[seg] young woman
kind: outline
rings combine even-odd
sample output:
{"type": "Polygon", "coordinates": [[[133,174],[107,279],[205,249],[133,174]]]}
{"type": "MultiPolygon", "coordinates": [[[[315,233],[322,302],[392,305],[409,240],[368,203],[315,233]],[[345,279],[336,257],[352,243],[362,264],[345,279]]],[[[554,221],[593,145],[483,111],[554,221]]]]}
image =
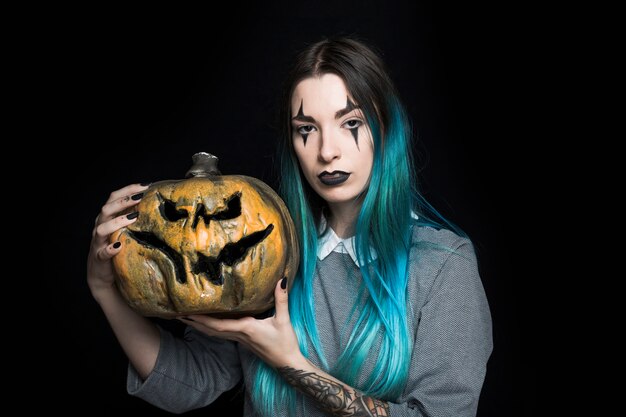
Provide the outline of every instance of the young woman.
{"type": "Polygon", "coordinates": [[[315,43],[299,56],[287,84],[283,114],[284,134],[280,149],[282,193],[297,227],[302,251],[299,270],[289,293],[285,281],[277,277],[275,314],[268,318],[219,319],[200,315],[179,318],[189,326],[181,340],[130,310],[115,287],[111,259],[120,250],[121,242],[109,243],[109,234],[136,221],[137,214],[119,215],[139,202],[146,185],[131,185],[112,193],[97,219],[88,264],[88,282],[93,295],[102,308],[130,362],[127,391],[172,413],[205,406],[243,379],[245,390],[245,415],[288,416],[471,416],[475,414],[487,364],[492,348],[490,315],[471,242],[439,216],[418,193],[411,155],[411,134],[406,116],[381,59],[364,43],[348,38],[336,38],[315,43]]]}

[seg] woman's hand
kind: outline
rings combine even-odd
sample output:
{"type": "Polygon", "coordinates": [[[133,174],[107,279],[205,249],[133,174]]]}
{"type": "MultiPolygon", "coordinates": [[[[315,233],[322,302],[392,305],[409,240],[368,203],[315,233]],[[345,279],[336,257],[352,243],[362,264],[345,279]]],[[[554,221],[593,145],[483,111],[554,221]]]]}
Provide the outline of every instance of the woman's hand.
{"type": "Polygon", "coordinates": [[[285,278],[277,283],[275,290],[275,316],[260,320],[252,317],[246,317],[239,319],[220,319],[203,315],[191,315],[180,318],[183,322],[208,335],[236,341],[244,345],[271,366],[278,368],[284,366],[295,366],[305,360],[300,351],[298,341],[290,320],[288,305],[287,279],[285,278]]]}
{"type": "Polygon", "coordinates": [[[275,367],[288,383],[317,402],[320,408],[332,415],[343,416],[378,416],[383,417],[389,415],[389,406],[387,402],[368,396],[321,370],[306,359],[300,352],[298,342],[289,317],[287,288],[281,288],[280,280],[275,289],[275,316],[261,320],[250,317],[235,320],[227,319],[219,319],[202,315],[187,316],[179,318],[192,327],[209,335],[237,341],[246,346],[269,365],[275,367]]]}
{"type": "Polygon", "coordinates": [[[101,210],[95,221],[89,255],[87,261],[87,281],[94,298],[100,293],[113,289],[115,275],[111,259],[121,250],[121,242],[109,243],[109,238],[112,233],[135,222],[137,218],[137,212],[124,215],[119,214],[138,204],[148,186],[147,185],[133,184],[113,192],[101,210]]]}

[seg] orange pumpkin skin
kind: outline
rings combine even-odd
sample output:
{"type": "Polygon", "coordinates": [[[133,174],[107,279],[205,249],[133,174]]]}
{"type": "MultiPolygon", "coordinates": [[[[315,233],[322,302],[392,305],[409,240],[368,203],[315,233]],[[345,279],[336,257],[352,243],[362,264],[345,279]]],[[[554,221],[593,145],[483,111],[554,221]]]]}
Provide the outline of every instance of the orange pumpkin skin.
{"type": "Polygon", "coordinates": [[[211,175],[177,181],[162,181],[151,185],[136,208],[140,212],[137,221],[113,234],[110,239],[122,242],[121,251],[112,259],[117,275],[117,284],[123,296],[134,310],[145,316],[172,317],[188,314],[213,314],[221,316],[253,315],[267,310],[273,306],[275,285],[281,279],[287,276],[289,289],[297,270],[299,259],[299,247],[293,222],[283,201],[268,185],[255,178],[237,175],[211,175]]]}

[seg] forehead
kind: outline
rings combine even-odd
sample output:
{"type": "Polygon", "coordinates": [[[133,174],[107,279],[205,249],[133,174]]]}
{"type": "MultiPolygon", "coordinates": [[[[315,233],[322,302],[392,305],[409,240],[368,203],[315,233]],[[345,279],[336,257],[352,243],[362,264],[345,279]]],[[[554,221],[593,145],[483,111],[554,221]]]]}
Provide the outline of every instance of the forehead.
{"type": "Polygon", "coordinates": [[[346,107],[347,97],[353,100],[346,87],[342,78],[334,74],[325,74],[319,77],[312,77],[304,79],[297,84],[292,95],[291,102],[291,110],[293,114],[297,113],[302,102],[304,114],[308,115],[314,112],[322,112],[324,111],[335,112],[346,107]]]}

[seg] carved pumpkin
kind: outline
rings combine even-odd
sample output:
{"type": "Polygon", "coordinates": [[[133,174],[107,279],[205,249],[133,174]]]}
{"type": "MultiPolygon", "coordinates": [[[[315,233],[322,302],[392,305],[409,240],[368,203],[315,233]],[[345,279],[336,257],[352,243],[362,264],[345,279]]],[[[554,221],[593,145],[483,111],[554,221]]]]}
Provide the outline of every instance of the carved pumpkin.
{"type": "Polygon", "coordinates": [[[194,154],[194,165],[187,174],[188,179],[163,181],[151,184],[138,205],[139,216],[136,222],[114,234],[111,239],[123,242],[121,252],[112,259],[118,276],[117,283],[122,294],[132,308],[143,315],[166,317],[197,313],[217,314],[223,316],[250,315],[265,311],[273,306],[275,284],[284,277],[288,277],[289,289],[298,266],[299,248],[293,222],[283,201],[268,185],[255,178],[238,175],[221,175],[217,169],[217,158],[207,153],[194,154]]]}

